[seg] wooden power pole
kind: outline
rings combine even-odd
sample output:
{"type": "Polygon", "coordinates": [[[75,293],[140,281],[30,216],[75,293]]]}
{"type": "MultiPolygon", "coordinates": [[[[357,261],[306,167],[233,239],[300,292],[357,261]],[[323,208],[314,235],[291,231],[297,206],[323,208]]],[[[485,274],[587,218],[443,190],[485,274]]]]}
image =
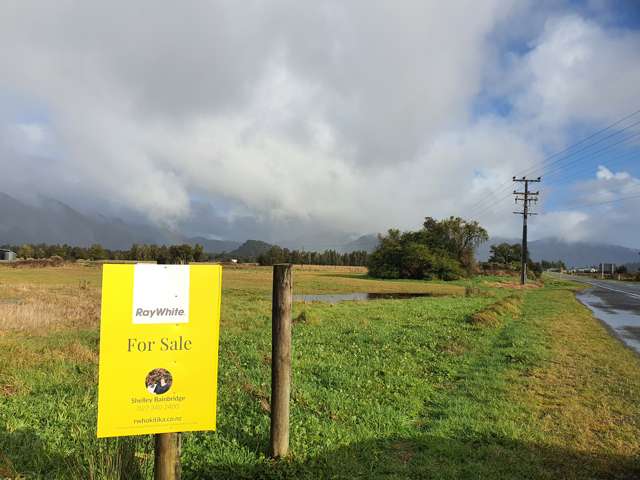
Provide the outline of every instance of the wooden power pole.
{"type": "Polygon", "coordinates": [[[537,202],[539,193],[538,191],[532,193],[529,189],[529,183],[538,183],[541,181],[541,177],[534,179],[528,179],[525,177],[519,178],[513,177],[513,182],[519,182],[524,184],[524,191],[520,192],[514,190],[515,200],[516,204],[521,201],[523,206],[523,210],[519,212],[512,212],[523,216],[522,244],[521,261],[521,280],[520,282],[523,286],[526,282],[527,276],[527,260],[528,256],[527,241],[527,222],[528,216],[538,214],[530,212],[529,208],[531,202],[537,202]]]}

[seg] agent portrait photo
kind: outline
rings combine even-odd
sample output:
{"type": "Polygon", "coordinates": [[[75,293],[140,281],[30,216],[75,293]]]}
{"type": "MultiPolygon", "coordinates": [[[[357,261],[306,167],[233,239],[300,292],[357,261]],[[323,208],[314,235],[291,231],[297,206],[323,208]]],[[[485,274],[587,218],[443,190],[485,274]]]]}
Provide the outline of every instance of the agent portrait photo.
{"type": "Polygon", "coordinates": [[[172,387],[172,375],[168,370],[161,368],[157,368],[150,371],[146,377],[145,384],[147,391],[154,394],[164,394],[172,387]]]}

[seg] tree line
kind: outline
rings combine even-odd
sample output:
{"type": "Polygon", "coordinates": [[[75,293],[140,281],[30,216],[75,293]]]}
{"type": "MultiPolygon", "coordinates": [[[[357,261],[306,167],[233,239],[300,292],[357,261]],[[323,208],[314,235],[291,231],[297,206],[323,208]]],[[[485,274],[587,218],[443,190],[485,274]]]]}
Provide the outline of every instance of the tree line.
{"type": "Polygon", "coordinates": [[[203,246],[198,244],[193,246],[188,244],[173,245],[133,244],[130,249],[123,250],[106,248],[99,244],[94,244],[88,247],[73,246],[66,244],[41,244],[5,245],[1,247],[15,251],[19,258],[26,258],[41,259],[55,257],[60,257],[67,261],[84,260],[121,260],[144,261],[155,261],[161,263],[185,263],[195,261],[209,261],[210,255],[204,252],[203,246]]]}
{"type": "MultiPolygon", "coordinates": [[[[486,269],[504,268],[515,271],[519,271],[521,267],[522,255],[522,245],[518,243],[511,244],[505,242],[490,246],[490,256],[488,260],[484,265],[486,269]]],[[[545,270],[552,269],[565,270],[566,266],[562,260],[552,261],[542,260],[539,262],[532,261],[527,250],[527,259],[526,259],[528,270],[537,276],[545,270]]]]}
{"type": "Polygon", "coordinates": [[[322,252],[291,250],[277,246],[273,246],[257,257],[257,262],[261,265],[273,265],[279,263],[286,263],[310,265],[360,266],[366,266],[368,261],[368,253],[364,250],[345,253],[340,253],[335,250],[326,250],[322,252]]]}
{"type": "MultiPolygon", "coordinates": [[[[252,253],[251,258],[240,258],[245,262],[257,262],[261,265],[272,265],[278,263],[287,263],[311,265],[368,266],[370,276],[381,278],[439,279],[450,280],[472,275],[479,270],[474,254],[477,247],[488,240],[487,231],[476,221],[469,221],[456,216],[438,220],[427,216],[420,230],[403,232],[391,228],[386,235],[379,235],[379,244],[371,255],[363,250],[344,253],[333,250],[326,250],[322,252],[293,250],[273,245],[261,253],[252,253]]],[[[41,244],[5,245],[1,247],[15,251],[18,257],[39,259],[60,257],[67,261],[84,260],[116,260],[145,261],[163,263],[182,263],[230,259],[229,253],[208,254],[200,244],[193,245],[185,244],[174,245],[134,244],[127,250],[109,249],[97,243],[87,247],[72,246],[67,244],[41,244]]],[[[506,270],[519,271],[521,258],[521,244],[502,243],[490,246],[490,259],[481,265],[484,271],[506,270]]],[[[565,264],[560,261],[550,262],[546,261],[534,262],[527,258],[528,269],[536,276],[547,268],[565,269],[565,264]]]]}
{"type": "MultiPolygon", "coordinates": [[[[133,244],[130,249],[108,249],[99,244],[94,244],[88,247],[73,246],[66,244],[41,244],[5,245],[1,247],[15,251],[19,258],[26,258],[41,259],[55,257],[60,257],[67,261],[86,260],[116,260],[145,261],[163,263],[183,263],[216,260],[230,260],[230,255],[225,253],[211,254],[205,252],[203,246],[199,244],[194,245],[184,244],[175,245],[133,244]]],[[[277,246],[272,246],[265,252],[257,256],[245,257],[240,261],[249,262],[257,262],[263,265],[272,265],[276,263],[285,263],[348,266],[363,266],[367,265],[368,255],[366,251],[356,251],[348,253],[340,253],[334,250],[327,250],[322,252],[291,250],[277,246]]]]}

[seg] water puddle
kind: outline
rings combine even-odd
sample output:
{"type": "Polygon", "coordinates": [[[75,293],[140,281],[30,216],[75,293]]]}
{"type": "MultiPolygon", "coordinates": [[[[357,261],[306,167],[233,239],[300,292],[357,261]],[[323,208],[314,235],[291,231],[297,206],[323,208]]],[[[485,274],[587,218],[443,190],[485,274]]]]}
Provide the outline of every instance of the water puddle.
{"type": "Polygon", "coordinates": [[[422,297],[429,297],[434,296],[434,294],[425,292],[419,293],[409,293],[405,292],[391,293],[376,293],[370,292],[366,293],[360,292],[355,293],[337,294],[305,294],[293,295],[293,300],[300,302],[317,302],[333,304],[346,301],[367,301],[374,300],[397,299],[406,299],[422,297]]]}
{"type": "Polygon", "coordinates": [[[618,337],[628,346],[640,354],[640,300],[619,293],[597,289],[589,289],[577,295],[577,298],[591,310],[595,316],[606,324],[613,332],[618,337]]]}

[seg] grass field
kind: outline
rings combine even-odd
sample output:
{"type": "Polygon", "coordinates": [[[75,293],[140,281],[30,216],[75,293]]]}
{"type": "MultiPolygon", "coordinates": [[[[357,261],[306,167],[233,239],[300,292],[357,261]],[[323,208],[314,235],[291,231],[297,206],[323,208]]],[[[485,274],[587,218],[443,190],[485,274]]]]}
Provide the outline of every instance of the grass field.
{"type": "MultiPolygon", "coordinates": [[[[491,279],[447,283],[373,280],[353,269],[295,269],[294,293],[353,292],[431,292],[435,296],[401,300],[295,305],[290,458],[276,462],[268,460],[270,359],[270,268],[253,268],[224,270],[220,354],[218,432],[184,434],[182,461],[184,479],[234,478],[345,478],[524,479],[640,478],[640,360],[620,344],[573,298],[576,286],[547,278],[543,287],[520,290],[491,279]]],[[[151,478],[152,451],[150,436],[99,440],[95,439],[100,268],[76,265],[44,269],[0,268],[0,478],[92,479],[151,478]]]]}

